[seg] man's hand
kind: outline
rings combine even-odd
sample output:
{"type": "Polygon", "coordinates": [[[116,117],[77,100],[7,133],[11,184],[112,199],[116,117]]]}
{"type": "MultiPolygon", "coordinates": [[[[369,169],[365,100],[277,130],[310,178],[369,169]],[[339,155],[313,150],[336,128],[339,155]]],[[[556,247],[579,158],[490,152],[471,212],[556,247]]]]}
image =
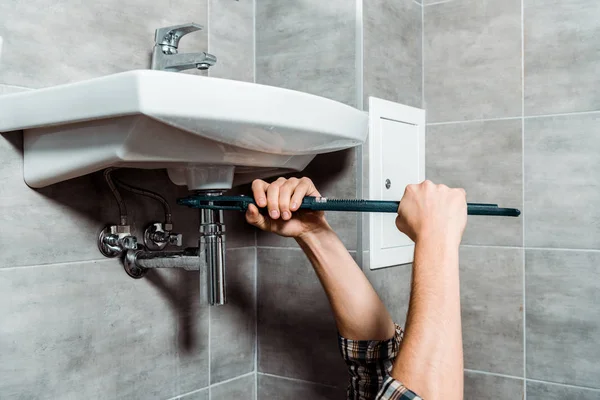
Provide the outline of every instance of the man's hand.
{"type": "Polygon", "coordinates": [[[285,237],[299,238],[310,233],[329,228],[323,212],[318,212],[299,209],[302,199],[306,196],[321,196],[310,179],[305,177],[300,179],[294,178],[287,179],[281,178],[270,184],[262,180],[255,180],[252,185],[253,194],[255,201],[260,208],[267,207],[268,216],[263,216],[255,205],[250,205],[246,214],[246,221],[264,231],[272,232],[285,237]]]}
{"type": "Polygon", "coordinates": [[[466,194],[463,189],[451,189],[444,185],[436,185],[430,181],[425,181],[420,184],[408,185],[399,206],[396,222],[397,228],[408,236],[416,243],[424,238],[437,239],[445,238],[445,241],[457,246],[459,245],[467,223],[467,213],[466,194]]]}

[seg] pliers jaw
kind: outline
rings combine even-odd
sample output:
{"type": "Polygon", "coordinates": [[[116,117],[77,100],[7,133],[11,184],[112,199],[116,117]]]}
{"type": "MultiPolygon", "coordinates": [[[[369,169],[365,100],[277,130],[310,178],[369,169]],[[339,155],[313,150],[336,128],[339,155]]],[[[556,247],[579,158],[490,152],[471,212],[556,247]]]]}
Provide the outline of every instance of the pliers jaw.
{"type": "Polygon", "coordinates": [[[245,212],[248,208],[250,204],[255,204],[254,200],[250,197],[242,195],[236,196],[213,196],[197,195],[178,199],[177,202],[180,205],[187,206],[191,208],[219,210],[231,210],[245,212]]]}

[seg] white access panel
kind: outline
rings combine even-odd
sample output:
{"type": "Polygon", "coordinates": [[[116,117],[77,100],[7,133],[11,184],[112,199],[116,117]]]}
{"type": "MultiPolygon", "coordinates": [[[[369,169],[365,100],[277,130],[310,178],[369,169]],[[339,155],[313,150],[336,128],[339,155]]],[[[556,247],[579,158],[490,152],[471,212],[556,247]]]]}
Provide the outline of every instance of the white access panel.
{"type": "MultiPolygon", "coordinates": [[[[401,200],[407,185],[422,182],[425,178],[425,114],[424,110],[370,97],[369,104],[370,123],[368,140],[369,158],[368,199],[377,200],[401,200]]],[[[395,225],[396,214],[373,213],[369,215],[369,265],[371,270],[397,265],[412,263],[414,254],[414,243],[405,235],[399,232],[395,225]]]]}

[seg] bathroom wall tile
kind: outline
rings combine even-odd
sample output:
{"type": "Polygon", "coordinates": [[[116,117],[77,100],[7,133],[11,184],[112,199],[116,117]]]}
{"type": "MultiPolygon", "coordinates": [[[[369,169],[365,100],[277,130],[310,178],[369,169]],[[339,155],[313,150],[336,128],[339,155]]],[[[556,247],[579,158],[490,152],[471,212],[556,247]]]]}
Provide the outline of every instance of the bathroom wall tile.
{"type": "Polygon", "coordinates": [[[559,251],[555,250],[526,250],[526,284],[527,302],[526,306],[527,336],[527,374],[529,378],[596,388],[600,388],[600,363],[600,311],[597,306],[600,299],[600,252],[559,251]]]}
{"type": "Polygon", "coordinates": [[[327,298],[312,267],[301,250],[291,249],[264,249],[258,248],[258,321],[259,347],[258,370],[260,372],[332,385],[346,384],[347,372],[337,346],[337,331],[327,298]]]}
{"type": "Polygon", "coordinates": [[[228,301],[227,305],[213,308],[211,310],[211,384],[217,383],[250,372],[254,370],[255,346],[255,266],[256,248],[244,248],[227,251],[227,289],[228,301]]]}
{"type": "MultiPolygon", "coordinates": [[[[351,149],[343,151],[318,155],[304,171],[292,175],[299,177],[305,176],[311,178],[322,196],[332,198],[351,199],[356,198],[356,149],[351,149]]],[[[328,221],[349,250],[355,250],[357,245],[357,213],[341,212],[330,212],[326,214],[328,221]]],[[[281,247],[296,247],[297,245],[294,239],[280,237],[270,233],[258,232],[258,246],[281,247]]]]}
{"type": "Polygon", "coordinates": [[[422,104],[422,58],[421,54],[422,42],[421,6],[410,0],[364,0],[363,5],[363,30],[364,42],[363,46],[364,92],[364,109],[368,109],[368,96],[374,96],[420,108],[422,104]]]}
{"type": "Polygon", "coordinates": [[[467,371],[465,372],[464,393],[464,400],[488,400],[505,398],[508,399],[522,399],[524,394],[523,381],[521,380],[481,374],[467,371]]]}
{"type": "Polygon", "coordinates": [[[23,181],[22,150],[22,135],[18,132],[0,134],[0,179],[3,183],[0,187],[0,220],[5,229],[0,230],[0,246],[3,250],[3,256],[0,262],[0,268],[13,266],[43,264],[57,262],[77,261],[103,258],[96,247],[97,234],[103,225],[116,219],[118,213],[115,202],[107,196],[108,189],[98,176],[86,176],[39,190],[30,189],[23,181]]]}
{"type": "MultiPolygon", "coordinates": [[[[90,260],[105,258],[98,251],[96,242],[98,233],[104,225],[118,221],[118,209],[101,172],[73,179],[44,188],[35,190],[28,187],[23,181],[22,162],[22,138],[19,132],[0,135],[0,178],[4,184],[0,188],[0,206],[3,224],[12,228],[0,231],[0,247],[5,249],[0,268],[4,267],[90,260]],[[44,229],[38,229],[43,220],[44,229]]],[[[154,191],[165,196],[171,205],[175,231],[184,235],[185,246],[196,246],[198,234],[198,213],[175,204],[176,198],[188,195],[187,189],[173,185],[169,180],[164,170],[124,170],[114,174],[127,182],[154,191]]],[[[163,207],[153,200],[123,192],[134,234],[141,240],[143,229],[150,221],[164,221],[163,207]]]]}
{"type": "Polygon", "coordinates": [[[535,382],[527,381],[527,398],[531,400],[561,400],[566,399],[589,400],[596,400],[600,398],[600,391],[581,388],[563,386],[549,383],[535,382]]]}
{"type": "Polygon", "coordinates": [[[461,298],[465,368],[515,376],[523,376],[523,251],[519,249],[491,247],[462,247],[460,252],[461,298]]]}
{"type": "Polygon", "coordinates": [[[600,138],[597,134],[597,127],[600,120],[600,113],[593,114],[525,119],[525,208],[526,212],[525,243],[527,247],[549,247],[597,249],[600,241],[600,210],[592,205],[600,203],[600,176],[597,172],[600,168],[600,138]]]}
{"type": "Polygon", "coordinates": [[[345,388],[337,388],[306,382],[291,380],[274,376],[268,376],[259,374],[258,379],[258,398],[265,400],[296,400],[301,399],[322,400],[341,399],[345,397],[345,388]]]}
{"type": "Polygon", "coordinates": [[[597,22],[597,17],[600,13],[600,2],[593,0],[573,0],[567,1],[545,0],[524,1],[525,57],[525,115],[549,114],[600,110],[600,97],[597,89],[600,85],[600,77],[598,70],[600,55],[597,38],[600,34],[600,26],[597,22]]]}
{"type": "Polygon", "coordinates": [[[133,280],[125,274],[117,261],[107,261],[62,265],[4,269],[0,270],[0,291],[4,299],[0,303],[0,359],[0,393],[7,398],[28,398],[51,399],[62,398],[111,399],[129,399],[168,398],[180,393],[208,386],[208,307],[200,305],[198,299],[192,304],[185,299],[197,289],[197,273],[182,271],[155,271],[142,280],[133,280]],[[194,360],[192,369],[185,369],[184,358],[194,360]],[[194,389],[189,383],[193,377],[194,389]]]}
{"type": "Polygon", "coordinates": [[[456,0],[424,8],[424,47],[425,101],[429,122],[451,121],[520,116],[522,109],[521,12],[521,0],[456,0]]]}
{"type": "MultiPolygon", "coordinates": [[[[37,0],[28,2],[14,1],[0,3],[0,34],[5,40],[0,78],[0,82],[34,88],[72,82],[128,70],[149,68],[155,29],[166,26],[175,25],[193,21],[205,26],[207,21],[207,0],[182,0],[165,12],[165,7],[158,7],[144,0],[136,0],[125,2],[118,0],[106,0],[99,2],[37,0]]],[[[207,47],[207,30],[194,33],[182,39],[180,51],[205,51],[207,47]]]]}
{"type": "MultiPolygon", "coordinates": [[[[426,137],[426,177],[437,183],[442,183],[452,187],[463,187],[467,192],[468,202],[495,203],[505,207],[522,208],[522,125],[521,120],[496,121],[460,123],[428,126],[426,137]]],[[[521,246],[523,218],[495,218],[470,216],[462,244],[521,246]]]]}
{"type": "Polygon", "coordinates": [[[233,399],[256,400],[255,393],[255,375],[253,374],[228,382],[224,384],[211,387],[211,396],[212,400],[226,400],[233,399]]]}
{"type": "Polygon", "coordinates": [[[303,0],[291,2],[283,2],[275,0],[256,0],[256,69],[258,83],[298,90],[326,97],[356,106],[355,49],[355,3],[344,0],[321,1],[317,0],[303,0]]]}
{"type": "Polygon", "coordinates": [[[408,264],[375,270],[370,270],[368,264],[369,254],[365,251],[365,260],[367,261],[362,267],[363,271],[373,287],[387,308],[394,322],[404,327],[410,298],[412,268],[412,264],[408,264]]]}
{"type": "Polygon", "coordinates": [[[254,76],[254,0],[231,1],[209,0],[209,27],[210,31],[209,42],[209,51],[217,57],[217,64],[209,70],[209,75],[213,77],[232,79],[253,82],[254,76]]]}

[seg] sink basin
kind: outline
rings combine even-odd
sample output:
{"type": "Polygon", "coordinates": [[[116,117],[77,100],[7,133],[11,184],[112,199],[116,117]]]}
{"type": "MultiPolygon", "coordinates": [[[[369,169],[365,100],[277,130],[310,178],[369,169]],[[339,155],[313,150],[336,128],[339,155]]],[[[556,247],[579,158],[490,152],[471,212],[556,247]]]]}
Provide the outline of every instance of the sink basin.
{"type": "Polygon", "coordinates": [[[166,168],[172,181],[176,184],[189,186],[189,190],[228,189],[234,185],[291,171],[301,171],[318,154],[349,148],[364,143],[368,132],[368,114],[333,100],[292,90],[244,82],[161,71],[140,70],[126,72],[66,85],[8,95],[0,97],[0,132],[24,130],[24,179],[29,186],[38,188],[110,167],[149,168],[166,168]]]}

